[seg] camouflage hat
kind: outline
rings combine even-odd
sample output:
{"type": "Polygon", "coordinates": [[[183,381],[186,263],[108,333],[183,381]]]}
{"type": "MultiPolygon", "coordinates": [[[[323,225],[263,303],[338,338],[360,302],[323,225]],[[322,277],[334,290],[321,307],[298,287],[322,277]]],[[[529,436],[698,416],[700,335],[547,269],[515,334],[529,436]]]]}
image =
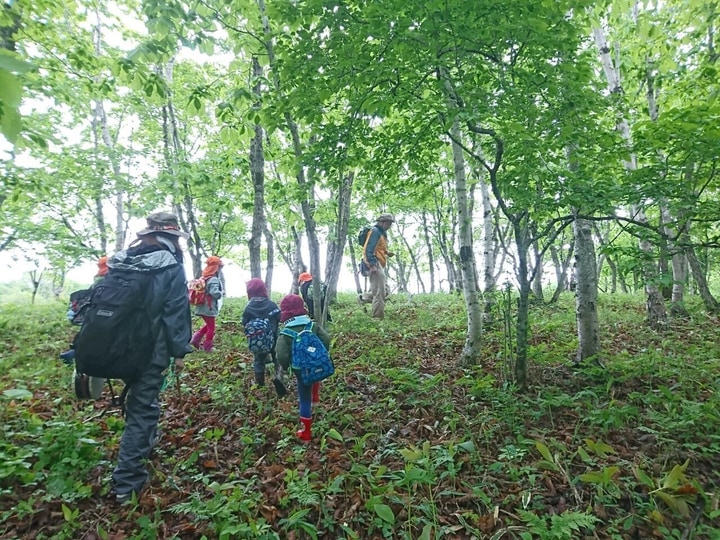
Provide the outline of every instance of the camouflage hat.
{"type": "Polygon", "coordinates": [[[181,230],[177,218],[174,214],[166,212],[157,212],[149,215],[146,219],[147,223],[147,227],[136,234],[139,236],[143,236],[155,233],[161,233],[181,237],[185,239],[190,238],[189,234],[181,230]]]}
{"type": "Polygon", "coordinates": [[[376,220],[376,222],[380,222],[387,221],[394,223],[395,219],[393,215],[389,213],[382,213],[376,220]]]}

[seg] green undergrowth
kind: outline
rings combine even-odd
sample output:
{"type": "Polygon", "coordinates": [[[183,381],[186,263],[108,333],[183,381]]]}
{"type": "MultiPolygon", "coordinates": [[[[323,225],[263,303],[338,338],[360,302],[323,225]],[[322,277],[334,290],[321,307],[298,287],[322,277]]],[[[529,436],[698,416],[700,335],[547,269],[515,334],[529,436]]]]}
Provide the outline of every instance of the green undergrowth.
{"type": "Polygon", "coordinates": [[[689,318],[672,320],[661,332],[645,326],[642,297],[602,296],[600,300],[602,367],[571,364],[577,343],[573,297],[565,294],[555,306],[532,305],[528,388],[520,393],[511,379],[514,358],[513,301],[499,301],[487,318],[477,366],[458,366],[467,326],[461,296],[451,295],[392,296],[385,321],[374,321],[352,295],[341,295],[330,323],[337,374],[322,385],[321,403],[315,407],[314,440],[305,446],[296,442],[297,408],[294,387],[287,398],[279,401],[270,389],[251,387],[252,363],[239,322],[245,300],[229,299],[218,322],[217,351],[189,355],[185,372],[163,392],[162,436],[149,463],[153,480],[140,499],[120,508],[108,502],[109,481],[124,421],[117,410],[107,410],[109,393],[97,402],[77,402],[71,391],[72,370],[56,358],[73,337],[61,304],[0,307],[0,538],[403,538],[553,539],[720,538],[718,502],[720,459],[720,331],[717,320],[691,305],[689,318]]]}

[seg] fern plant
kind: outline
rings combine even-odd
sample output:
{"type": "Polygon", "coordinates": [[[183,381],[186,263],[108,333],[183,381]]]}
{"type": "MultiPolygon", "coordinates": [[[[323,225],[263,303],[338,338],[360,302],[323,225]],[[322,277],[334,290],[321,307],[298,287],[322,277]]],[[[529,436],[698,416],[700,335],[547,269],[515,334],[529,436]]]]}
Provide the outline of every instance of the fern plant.
{"type": "Polygon", "coordinates": [[[596,517],[585,513],[575,512],[571,511],[546,517],[541,517],[527,511],[521,510],[518,515],[527,525],[527,531],[520,533],[522,540],[572,540],[578,537],[580,532],[585,528],[589,531],[593,531],[595,527],[595,523],[599,521],[596,517]]]}

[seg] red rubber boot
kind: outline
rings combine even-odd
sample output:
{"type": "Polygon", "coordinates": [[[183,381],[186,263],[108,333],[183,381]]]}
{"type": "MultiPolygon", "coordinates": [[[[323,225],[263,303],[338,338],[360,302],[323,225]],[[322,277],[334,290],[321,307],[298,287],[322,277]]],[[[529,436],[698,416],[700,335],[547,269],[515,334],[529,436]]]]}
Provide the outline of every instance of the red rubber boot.
{"type": "Polygon", "coordinates": [[[300,417],[300,420],[303,425],[303,429],[297,431],[296,434],[299,439],[303,441],[311,441],[311,434],[312,418],[308,418],[300,417]]]}

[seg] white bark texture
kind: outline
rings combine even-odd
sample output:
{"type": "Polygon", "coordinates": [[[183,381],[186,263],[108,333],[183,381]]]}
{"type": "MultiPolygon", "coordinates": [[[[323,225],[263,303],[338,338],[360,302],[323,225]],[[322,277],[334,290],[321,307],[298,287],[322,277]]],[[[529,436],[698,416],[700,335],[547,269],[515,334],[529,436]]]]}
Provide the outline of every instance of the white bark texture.
{"type": "MultiPolygon", "coordinates": [[[[647,298],[647,314],[650,325],[654,327],[664,323],[667,318],[667,313],[662,295],[656,284],[657,280],[656,270],[652,262],[652,246],[648,240],[639,240],[639,248],[649,256],[645,258],[650,262],[643,264],[643,277],[647,298]]],[[[614,94],[622,94],[622,86],[619,71],[613,63],[603,28],[597,27],[593,29],[593,34],[603,68],[608,84],[609,91],[614,94]]],[[[622,117],[616,126],[630,148],[632,145],[632,137],[627,119],[622,117]]],[[[630,209],[635,220],[640,223],[647,223],[647,219],[643,210],[639,207],[630,209]]],[[[631,153],[629,160],[624,161],[625,166],[628,171],[633,171],[637,169],[637,160],[635,154],[631,153]]]]}
{"type": "Polygon", "coordinates": [[[458,121],[455,120],[451,129],[453,136],[452,149],[454,166],[455,186],[457,200],[459,227],[460,267],[467,314],[467,334],[461,360],[462,364],[475,364],[480,353],[482,330],[482,315],[478,298],[475,275],[475,268],[472,231],[472,221],[468,205],[465,162],[463,150],[455,141],[462,138],[458,121]]]}
{"type": "Polygon", "coordinates": [[[578,348],[575,361],[579,362],[590,358],[596,358],[600,351],[599,328],[597,309],[598,280],[595,248],[592,233],[591,223],[584,219],[576,219],[573,223],[573,230],[575,238],[576,282],[576,314],[578,338],[578,348]]]}
{"type": "Polygon", "coordinates": [[[483,291],[486,293],[492,293],[496,287],[495,270],[496,256],[497,252],[495,244],[492,202],[490,196],[490,188],[484,174],[480,181],[480,185],[483,214],[482,238],[483,252],[483,291]]]}

